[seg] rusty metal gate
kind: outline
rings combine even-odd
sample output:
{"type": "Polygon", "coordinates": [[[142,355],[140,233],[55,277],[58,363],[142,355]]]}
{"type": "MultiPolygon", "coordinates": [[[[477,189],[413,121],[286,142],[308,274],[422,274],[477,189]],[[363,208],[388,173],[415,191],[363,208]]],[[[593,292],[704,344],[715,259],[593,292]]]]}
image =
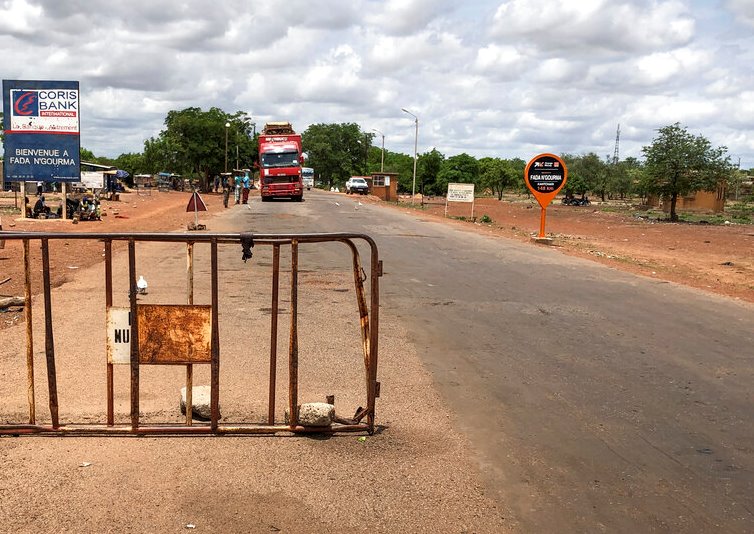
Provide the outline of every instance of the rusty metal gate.
{"type": "MultiPolygon", "coordinates": [[[[0,434],[118,434],[125,435],[262,434],[328,432],[375,432],[375,400],[380,395],[377,377],[379,309],[379,278],[382,274],[382,265],[375,242],[368,235],[345,233],[300,234],[255,234],[219,233],[186,234],[170,233],[24,233],[0,231],[0,239],[22,241],[25,282],[26,361],[28,392],[28,422],[0,424],[0,434]],[[113,242],[126,242],[128,251],[129,307],[125,309],[133,319],[130,326],[130,349],[124,361],[118,361],[108,346],[106,371],[107,391],[106,422],[60,424],[59,413],[55,346],[52,317],[49,243],[56,240],[95,240],[104,243],[104,299],[109,322],[116,310],[113,306],[113,242]],[[298,335],[299,245],[338,242],[350,249],[364,361],[365,382],[364,403],[351,418],[337,417],[328,427],[310,427],[299,424],[299,354],[298,335]],[[219,379],[220,357],[218,275],[218,244],[242,245],[245,259],[250,255],[250,246],[272,246],[272,262],[268,416],[265,423],[219,423],[220,384],[219,379]],[[187,305],[150,305],[137,303],[136,242],[185,243],[187,254],[187,305]],[[141,424],[139,407],[140,366],[161,364],[186,366],[186,423],[141,424]],[[37,424],[34,392],[34,369],[30,243],[40,241],[44,308],[44,345],[51,425],[37,424]],[[288,357],[288,404],[285,422],[275,421],[275,407],[281,250],[290,247],[290,335],[288,357]],[[211,415],[208,422],[195,422],[192,415],[193,365],[210,365],[210,399],[211,415]],[[211,304],[194,305],[194,246],[207,243],[210,248],[210,284],[211,304]],[[165,350],[163,340],[153,343],[141,332],[155,315],[169,321],[172,330],[189,334],[191,345],[182,350],[165,350]],[[130,424],[115,424],[113,369],[118,362],[130,367],[130,424]],[[365,242],[369,248],[369,276],[364,272],[356,242],[365,242]],[[368,279],[368,302],[364,283],[368,279]]],[[[334,399],[328,396],[327,402],[334,405],[334,399]]]]}

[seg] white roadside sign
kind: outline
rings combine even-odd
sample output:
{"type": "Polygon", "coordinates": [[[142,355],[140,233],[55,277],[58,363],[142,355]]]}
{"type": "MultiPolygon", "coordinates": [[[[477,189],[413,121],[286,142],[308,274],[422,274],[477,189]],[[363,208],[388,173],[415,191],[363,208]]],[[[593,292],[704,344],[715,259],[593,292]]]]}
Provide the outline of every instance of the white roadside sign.
{"type": "Polygon", "coordinates": [[[130,308],[110,307],[107,311],[107,351],[108,363],[115,364],[130,364],[130,350],[131,346],[130,342],[131,334],[130,308]]]}
{"type": "Polygon", "coordinates": [[[448,185],[447,202],[474,202],[474,184],[450,183],[448,185]]]}
{"type": "Polygon", "coordinates": [[[104,175],[102,172],[86,171],[81,171],[81,181],[72,184],[77,187],[81,187],[89,189],[100,189],[104,188],[104,175]]]}
{"type": "Polygon", "coordinates": [[[456,183],[449,183],[445,207],[445,215],[447,218],[448,212],[448,203],[453,202],[462,202],[471,203],[471,217],[473,220],[474,212],[474,184],[456,183]]]}

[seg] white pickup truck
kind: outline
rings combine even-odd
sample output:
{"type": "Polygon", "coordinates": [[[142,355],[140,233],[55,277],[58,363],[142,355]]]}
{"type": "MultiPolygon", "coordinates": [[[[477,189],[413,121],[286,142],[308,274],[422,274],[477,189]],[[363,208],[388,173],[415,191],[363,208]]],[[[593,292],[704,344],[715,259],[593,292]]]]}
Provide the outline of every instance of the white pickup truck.
{"type": "Polygon", "coordinates": [[[352,176],[346,183],[346,194],[358,193],[363,195],[369,193],[369,185],[364,177],[352,176]]]}

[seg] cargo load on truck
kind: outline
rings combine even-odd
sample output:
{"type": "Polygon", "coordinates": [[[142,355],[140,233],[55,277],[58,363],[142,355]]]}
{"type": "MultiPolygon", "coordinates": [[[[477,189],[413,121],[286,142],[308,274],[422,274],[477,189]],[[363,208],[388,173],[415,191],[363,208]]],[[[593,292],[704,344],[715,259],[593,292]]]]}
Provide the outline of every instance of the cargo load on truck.
{"type": "Polygon", "coordinates": [[[290,122],[269,122],[271,123],[266,123],[260,135],[294,135],[295,133],[292,126],[290,122]]]}
{"type": "Polygon", "coordinates": [[[258,140],[259,152],[260,178],[259,182],[261,198],[266,201],[279,197],[290,198],[300,202],[303,198],[302,168],[303,158],[301,140],[301,134],[296,134],[290,122],[270,122],[265,125],[258,140]]]}

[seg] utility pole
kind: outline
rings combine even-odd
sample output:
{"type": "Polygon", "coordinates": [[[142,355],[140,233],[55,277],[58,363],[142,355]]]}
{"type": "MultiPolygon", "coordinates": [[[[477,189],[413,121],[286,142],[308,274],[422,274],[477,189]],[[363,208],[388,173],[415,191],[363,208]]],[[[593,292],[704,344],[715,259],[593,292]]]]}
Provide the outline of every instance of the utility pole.
{"type": "Polygon", "coordinates": [[[228,131],[230,126],[230,122],[226,122],[225,125],[225,159],[224,172],[227,173],[228,169],[228,131]]]}
{"type": "Polygon", "coordinates": [[[418,131],[419,121],[418,117],[406,109],[402,107],[402,111],[414,117],[415,121],[415,141],[414,160],[413,171],[412,192],[411,203],[414,204],[415,191],[416,177],[417,157],[418,141],[418,131]]]}
{"type": "Polygon", "coordinates": [[[385,137],[384,133],[379,130],[375,128],[371,129],[380,134],[382,138],[381,160],[381,164],[380,173],[384,172],[384,153],[385,137]]]}

